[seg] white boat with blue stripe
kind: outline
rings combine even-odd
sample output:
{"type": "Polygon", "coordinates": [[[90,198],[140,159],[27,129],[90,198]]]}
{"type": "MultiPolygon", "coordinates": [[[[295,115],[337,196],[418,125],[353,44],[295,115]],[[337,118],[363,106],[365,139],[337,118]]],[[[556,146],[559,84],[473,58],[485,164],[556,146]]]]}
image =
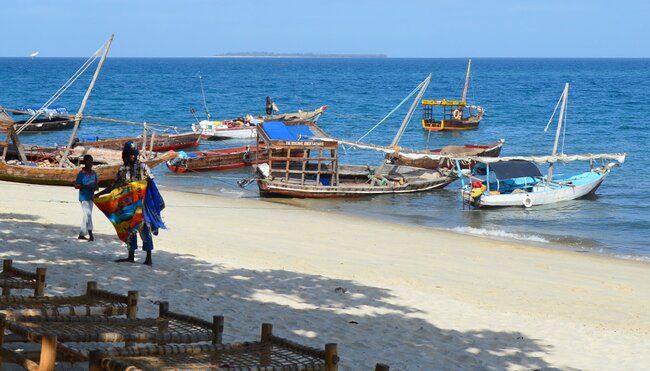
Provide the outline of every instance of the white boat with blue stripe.
{"type": "Polygon", "coordinates": [[[470,157],[477,164],[471,169],[461,169],[461,159],[456,158],[457,171],[461,176],[462,187],[461,191],[464,204],[474,208],[493,207],[510,207],[515,206],[528,208],[539,205],[544,205],[573,200],[594,194],[613,168],[625,161],[626,153],[604,154],[590,154],[576,155],[556,154],[567,101],[569,84],[567,83],[561,98],[562,102],[553,152],[551,156],[528,156],[491,158],[487,157],[470,157]],[[590,165],[589,171],[575,174],[553,174],[553,167],[556,162],[589,161],[590,165]],[[548,164],[548,171],[546,175],[542,174],[537,164],[548,164]],[[596,165],[600,161],[600,166],[596,165]]]}

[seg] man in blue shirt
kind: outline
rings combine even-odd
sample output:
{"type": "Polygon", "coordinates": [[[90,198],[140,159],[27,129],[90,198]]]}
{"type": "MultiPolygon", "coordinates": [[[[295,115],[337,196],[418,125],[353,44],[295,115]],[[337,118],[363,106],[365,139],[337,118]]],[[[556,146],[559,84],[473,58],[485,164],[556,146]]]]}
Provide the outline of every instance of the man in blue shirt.
{"type": "Polygon", "coordinates": [[[83,158],[83,162],[84,166],[77,176],[75,183],[75,188],[79,190],[79,200],[81,204],[83,218],[78,239],[93,241],[94,239],[92,232],[93,226],[92,219],[93,201],[92,201],[94,193],[98,188],[98,180],[96,172],[92,170],[93,162],[93,157],[87,153],[83,158]],[[86,238],[86,234],[88,234],[89,238],[86,238]]]}

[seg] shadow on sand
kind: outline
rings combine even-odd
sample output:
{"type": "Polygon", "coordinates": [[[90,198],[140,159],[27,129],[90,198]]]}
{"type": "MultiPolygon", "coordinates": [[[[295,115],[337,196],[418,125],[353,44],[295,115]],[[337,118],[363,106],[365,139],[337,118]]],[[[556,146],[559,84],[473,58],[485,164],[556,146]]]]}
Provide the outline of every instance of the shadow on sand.
{"type": "MultiPolygon", "coordinates": [[[[224,341],[254,340],[258,338],[261,322],[274,323],[274,333],[320,349],[328,342],[338,343],[342,370],[372,369],[377,362],[387,363],[394,370],[469,369],[552,369],[542,356],[553,349],[518,332],[472,331],[465,332],[439,328],[433,324],[418,318],[418,309],[389,303],[394,297],[389,289],[361,285],[355,282],[280,270],[233,269],[203,261],[193,256],[154,251],[154,268],[140,264],[112,263],[113,259],[124,256],[126,249],[114,235],[98,234],[95,242],[77,241],[77,229],[65,225],[42,225],[29,215],[0,213],[0,257],[13,259],[16,266],[31,270],[38,266],[47,267],[47,294],[76,294],[84,290],[87,280],[96,280],[102,288],[121,293],[134,289],[140,291],[140,316],[156,315],[158,300],[168,300],[172,310],[207,318],[222,313],[225,317],[224,341]]],[[[143,260],[143,251],[138,251],[136,259],[143,260]]]]}

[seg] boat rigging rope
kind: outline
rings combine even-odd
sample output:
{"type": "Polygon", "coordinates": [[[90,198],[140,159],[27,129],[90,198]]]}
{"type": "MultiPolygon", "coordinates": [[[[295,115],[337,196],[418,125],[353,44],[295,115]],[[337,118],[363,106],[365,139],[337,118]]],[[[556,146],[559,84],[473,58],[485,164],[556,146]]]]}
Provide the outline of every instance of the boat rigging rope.
{"type": "Polygon", "coordinates": [[[53,103],[93,64],[93,63],[99,56],[104,47],[104,45],[99,49],[85,61],[82,65],[52,96],[22,125],[16,130],[16,134],[19,134],[23,131],[45,110],[53,103]]]}
{"type": "MultiPolygon", "coordinates": [[[[560,153],[564,153],[564,149],[566,134],[567,119],[568,109],[568,95],[565,107],[565,111],[563,119],[562,138],[562,145],[560,149],[560,153]]],[[[558,107],[560,104],[562,100],[564,94],[561,94],[561,95],[547,124],[544,130],[545,134],[547,132],[556,112],[558,107]]]]}
{"type": "Polygon", "coordinates": [[[406,102],[417,92],[418,92],[425,82],[426,80],[422,82],[416,87],[416,88],[411,91],[407,97],[406,97],[392,110],[374,126],[366,133],[358,139],[357,138],[357,142],[361,141],[364,138],[377,128],[380,125],[384,122],[395,112],[406,102]]]}
{"type": "Polygon", "coordinates": [[[559,99],[549,120],[544,130],[544,132],[547,132],[555,114],[559,105],[560,105],[562,98],[563,94],[562,94],[559,99]]]}

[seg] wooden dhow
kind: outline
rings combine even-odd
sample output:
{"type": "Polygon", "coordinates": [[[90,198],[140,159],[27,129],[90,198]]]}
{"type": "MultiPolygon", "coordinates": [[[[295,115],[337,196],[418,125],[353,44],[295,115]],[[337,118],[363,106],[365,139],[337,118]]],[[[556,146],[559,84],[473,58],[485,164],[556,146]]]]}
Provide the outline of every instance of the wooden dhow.
{"type": "MultiPolygon", "coordinates": [[[[454,169],[456,165],[452,158],[446,156],[470,156],[493,157],[498,157],[505,141],[502,139],[490,144],[476,144],[454,145],[446,146],[441,148],[422,151],[401,150],[397,153],[390,153],[387,157],[392,164],[410,166],[429,169],[436,169],[440,167],[450,169],[454,169]],[[437,155],[444,155],[440,157],[430,156],[417,156],[418,153],[437,155]]],[[[472,162],[462,163],[463,167],[472,166],[472,162]]]]}
{"type": "MultiPolygon", "coordinates": [[[[268,159],[268,163],[259,165],[257,169],[257,183],[261,196],[281,196],[311,198],[353,197],[386,194],[410,193],[442,188],[456,179],[455,172],[427,169],[383,163],[376,167],[339,164],[338,153],[339,142],[328,135],[314,123],[265,122],[258,126],[258,142],[262,142],[270,149],[272,154],[268,159]],[[284,151],[285,156],[274,156],[275,151],[284,151]]],[[[395,148],[416,106],[431,78],[430,74],[420,85],[420,91],[390,146],[395,148]]]]}
{"type": "Polygon", "coordinates": [[[477,129],[484,114],[484,109],[479,106],[466,104],[466,100],[471,66],[471,58],[468,64],[463,93],[460,101],[450,100],[422,100],[423,111],[422,128],[427,131],[433,132],[440,131],[456,131],[477,129]]]}
{"type": "MultiPolygon", "coordinates": [[[[179,150],[198,146],[201,138],[201,134],[194,132],[184,132],[182,133],[174,133],[170,134],[164,133],[159,134],[155,133],[145,139],[148,150],[158,152],[173,150],[179,150]]],[[[81,141],[75,142],[73,146],[79,146],[121,150],[127,141],[132,141],[135,143],[139,143],[143,142],[143,136],[137,136],[135,137],[125,137],[109,139],[101,139],[98,137],[85,138],[81,141]]]]}
{"type": "Polygon", "coordinates": [[[251,139],[256,137],[257,125],[264,122],[275,121],[280,121],[292,123],[316,122],[326,109],[326,106],[322,106],[312,111],[302,111],[275,115],[259,116],[250,116],[227,120],[204,120],[192,125],[193,132],[200,133],[203,139],[209,140],[232,139],[251,139]]]}
{"type": "MultiPolygon", "coordinates": [[[[8,116],[4,117],[2,121],[13,121],[15,129],[22,131],[26,133],[35,132],[57,131],[59,130],[72,129],[75,122],[74,117],[67,116],[67,110],[64,108],[53,108],[44,110],[36,109],[6,110],[16,115],[26,115],[33,116],[28,119],[22,120],[14,120],[8,116]]],[[[0,128],[0,132],[6,132],[6,129],[0,128]]]]}
{"type": "MultiPolygon", "coordinates": [[[[39,184],[73,186],[80,169],[79,162],[79,156],[94,151],[95,169],[101,186],[111,183],[122,163],[121,151],[103,149],[100,154],[96,149],[72,148],[77,130],[83,117],[83,112],[87,102],[112,43],[113,35],[111,35],[105,46],[94,54],[98,55],[103,48],[103,52],[77,114],[73,116],[67,115],[75,120],[68,145],[60,149],[42,148],[36,147],[27,152],[19,139],[20,131],[6,113],[6,109],[0,109],[0,127],[6,130],[6,138],[0,145],[3,149],[0,161],[0,180],[39,184]],[[16,158],[11,158],[10,152],[14,152],[16,158]]],[[[142,150],[140,160],[153,167],[175,156],[173,152],[162,154],[153,153],[142,150]]],[[[52,97],[43,108],[53,101],[52,97]]],[[[54,96],[60,95],[61,89],[54,96]]]]}
{"type": "Polygon", "coordinates": [[[242,146],[240,147],[192,152],[188,153],[182,152],[178,153],[176,157],[167,161],[166,164],[171,171],[179,173],[223,170],[247,167],[266,161],[268,152],[260,147],[259,151],[256,146],[242,146]]]}
{"type": "MultiPolygon", "coordinates": [[[[121,151],[80,147],[76,147],[66,158],[66,167],[60,167],[63,151],[36,147],[25,152],[27,163],[22,162],[17,159],[5,159],[0,162],[0,180],[25,183],[50,185],[73,186],[82,165],[83,154],[92,154],[95,164],[93,168],[97,174],[100,186],[110,185],[122,164],[121,151]]],[[[145,163],[152,168],[176,156],[175,152],[171,151],[164,153],[155,153],[141,151],[141,161],[145,163]]]]}

